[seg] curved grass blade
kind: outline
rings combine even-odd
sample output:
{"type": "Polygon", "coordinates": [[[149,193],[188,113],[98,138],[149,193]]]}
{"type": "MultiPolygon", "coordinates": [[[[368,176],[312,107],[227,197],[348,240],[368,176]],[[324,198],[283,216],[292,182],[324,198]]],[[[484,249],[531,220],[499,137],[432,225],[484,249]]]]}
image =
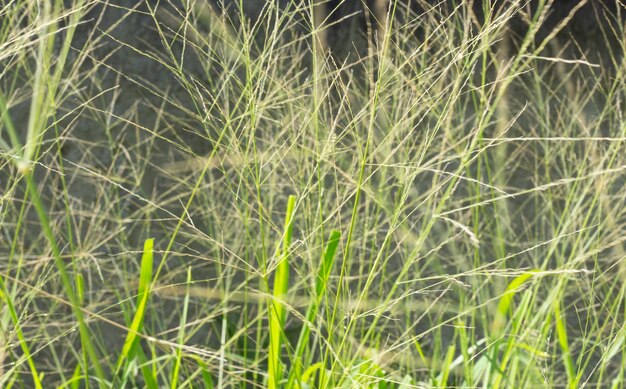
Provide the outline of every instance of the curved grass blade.
{"type": "MultiPolygon", "coordinates": [[[[507,316],[511,310],[513,298],[522,285],[538,272],[538,270],[531,270],[520,275],[513,279],[508,285],[498,304],[497,310],[491,328],[491,334],[494,339],[499,337],[502,333],[507,321],[507,316]]],[[[510,354],[506,351],[501,361],[498,361],[497,354],[500,347],[500,342],[496,341],[493,345],[492,364],[492,369],[499,373],[492,384],[494,389],[498,389],[506,376],[505,371],[509,362],[510,354]]],[[[510,343],[511,348],[514,343],[510,343]]]]}
{"type": "Polygon", "coordinates": [[[532,270],[518,276],[511,281],[499,301],[495,317],[491,329],[493,334],[499,334],[505,325],[507,316],[510,310],[514,295],[523,284],[539,271],[536,270],[532,270]]]}

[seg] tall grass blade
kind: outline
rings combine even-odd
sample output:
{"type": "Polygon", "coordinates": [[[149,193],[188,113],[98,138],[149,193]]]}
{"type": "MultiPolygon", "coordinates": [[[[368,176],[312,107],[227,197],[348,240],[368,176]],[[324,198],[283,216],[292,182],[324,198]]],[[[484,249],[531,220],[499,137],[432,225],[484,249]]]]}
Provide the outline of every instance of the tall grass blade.
{"type": "MultiPolygon", "coordinates": [[[[511,306],[513,302],[513,298],[522,285],[538,272],[537,270],[531,270],[520,275],[515,278],[508,284],[504,293],[500,298],[493,322],[491,328],[491,336],[494,340],[501,336],[503,330],[507,322],[507,317],[511,310],[511,306]]],[[[504,370],[508,362],[509,354],[506,352],[500,366],[498,356],[500,349],[500,341],[496,340],[492,346],[491,357],[492,369],[498,373],[495,377],[495,380],[492,385],[494,389],[499,388],[505,375],[504,370]]]]}
{"type": "Polygon", "coordinates": [[[437,379],[437,386],[440,388],[444,388],[448,387],[448,380],[451,369],[453,363],[454,357],[456,351],[456,347],[453,342],[448,348],[444,362],[442,368],[442,370],[437,379]]]}
{"type": "Polygon", "coordinates": [[[7,292],[4,282],[0,277],[0,299],[4,300],[7,306],[9,313],[14,324],[15,331],[21,348],[25,358],[30,368],[32,379],[36,389],[41,389],[43,388],[39,373],[31,354],[22,330],[20,321],[11,297],[7,292]]]}
{"type": "Polygon", "coordinates": [[[83,312],[73,286],[63,259],[61,255],[61,251],[56,241],[48,215],[42,202],[32,175],[32,171],[26,171],[24,175],[27,181],[27,188],[29,196],[33,203],[45,236],[51,247],[56,266],[59,271],[64,290],[72,305],[73,312],[78,322],[81,341],[82,346],[99,380],[99,386],[102,388],[106,387],[106,381],[105,374],[91,339],[91,334],[87,326],[83,312]]]}
{"type": "Polygon", "coordinates": [[[137,355],[136,348],[138,344],[138,335],[142,330],[144,317],[150,293],[150,286],[152,281],[153,267],[153,255],[154,239],[147,239],[144,244],[143,252],[141,260],[139,286],[138,285],[137,307],[130,326],[121,352],[117,364],[116,372],[119,372],[124,362],[128,360],[133,360],[137,355]]]}
{"type": "Polygon", "coordinates": [[[492,323],[491,331],[493,336],[499,336],[506,323],[506,319],[509,312],[510,311],[513,298],[520,287],[534,275],[537,273],[537,270],[531,270],[520,275],[513,279],[508,285],[504,293],[500,298],[494,320],[492,323]]]}
{"type": "Polygon", "coordinates": [[[292,387],[295,381],[302,381],[302,368],[303,370],[302,358],[306,347],[309,342],[310,329],[309,325],[314,323],[318,312],[318,308],[326,292],[328,282],[335,260],[336,251],[342,234],[337,230],[333,230],[331,234],[322,258],[321,266],[318,270],[316,278],[315,294],[307,311],[306,317],[306,321],[303,325],[301,330],[295,352],[292,359],[294,368],[290,371],[288,383],[288,387],[292,387]]]}
{"type": "Polygon", "coordinates": [[[570,352],[568,336],[565,322],[561,313],[560,302],[556,302],[554,308],[555,323],[557,338],[562,354],[568,380],[568,387],[572,389],[577,388],[579,379],[576,374],[576,368],[570,352]]]}
{"type": "Polygon", "coordinates": [[[282,245],[282,251],[276,271],[274,282],[273,294],[268,307],[269,311],[270,345],[268,359],[268,388],[273,389],[278,388],[282,373],[280,354],[284,329],[285,315],[285,309],[282,300],[287,293],[289,277],[289,251],[291,243],[293,215],[296,198],[292,195],[288,200],[282,245]]]}

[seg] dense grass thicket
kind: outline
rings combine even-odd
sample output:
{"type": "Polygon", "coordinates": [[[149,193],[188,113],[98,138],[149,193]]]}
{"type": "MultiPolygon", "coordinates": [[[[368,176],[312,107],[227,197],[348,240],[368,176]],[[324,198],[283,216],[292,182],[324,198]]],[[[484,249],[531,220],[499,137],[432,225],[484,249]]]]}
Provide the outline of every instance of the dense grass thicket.
{"type": "Polygon", "coordinates": [[[581,0],[558,22],[545,25],[558,4],[550,0],[511,0],[499,8],[484,0],[480,17],[473,2],[423,2],[420,11],[398,0],[368,15],[328,15],[312,1],[266,1],[252,19],[244,11],[246,1],[216,2],[205,1],[10,0],[0,2],[0,388],[422,388],[625,387],[626,359],[626,145],[625,32],[621,7],[605,9],[601,1],[590,8],[581,0]],[[596,21],[592,37],[569,36],[577,11],[596,21]]]}

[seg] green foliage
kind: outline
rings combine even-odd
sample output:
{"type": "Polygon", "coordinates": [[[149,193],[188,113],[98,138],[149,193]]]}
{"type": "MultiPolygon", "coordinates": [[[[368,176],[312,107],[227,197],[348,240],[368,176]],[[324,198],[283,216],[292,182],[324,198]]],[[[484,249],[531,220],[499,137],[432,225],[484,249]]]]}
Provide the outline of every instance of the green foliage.
{"type": "Polygon", "coordinates": [[[290,260],[289,255],[293,230],[293,220],[296,197],[291,195],[288,200],[284,231],[282,242],[282,250],[275,274],[273,292],[272,297],[268,304],[270,339],[270,344],[268,356],[268,387],[272,388],[276,388],[280,386],[282,371],[280,358],[283,339],[285,320],[285,306],[283,301],[287,294],[289,281],[290,260]]]}

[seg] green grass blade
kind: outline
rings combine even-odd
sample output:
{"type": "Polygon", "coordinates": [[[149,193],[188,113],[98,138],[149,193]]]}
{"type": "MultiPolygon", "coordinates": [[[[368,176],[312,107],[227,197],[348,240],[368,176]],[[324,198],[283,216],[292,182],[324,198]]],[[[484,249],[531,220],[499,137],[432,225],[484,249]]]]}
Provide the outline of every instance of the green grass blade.
{"type": "Polygon", "coordinates": [[[554,311],[556,332],[559,346],[560,346],[567,375],[569,385],[567,386],[570,388],[577,388],[578,379],[576,375],[576,370],[569,348],[569,341],[566,326],[561,313],[560,302],[555,303],[554,311]]]}
{"type": "MultiPolygon", "coordinates": [[[[10,146],[3,140],[5,139],[0,138],[0,147],[4,148],[7,153],[22,146],[20,143],[15,126],[13,122],[3,94],[0,89],[0,115],[5,126],[7,130],[12,146],[10,146]]],[[[2,130],[0,126],[0,135],[2,130]]]]}
{"type": "MultiPolygon", "coordinates": [[[[153,265],[153,261],[154,239],[147,239],[144,244],[143,254],[142,256],[140,270],[140,281],[138,289],[138,303],[144,300],[150,289],[150,285],[152,281],[153,265]]],[[[141,314],[143,315],[143,311],[141,314]]]]}
{"type": "Polygon", "coordinates": [[[36,389],[43,389],[42,384],[40,379],[40,375],[36,367],[20,325],[19,318],[12,300],[10,296],[6,291],[4,283],[2,279],[0,279],[0,298],[5,301],[11,317],[19,343],[30,369],[34,385],[36,389]]]}
{"type": "Polygon", "coordinates": [[[80,384],[83,378],[81,374],[81,372],[80,365],[77,365],[74,371],[72,378],[67,382],[71,384],[71,388],[74,389],[78,389],[80,388],[80,384]]]}
{"type": "Polygon", "coordinates": [[[316,278],[316,285],[315,289],[316,293],[307,311],[306,321],[303,325],[301,330],[293,359],[294,368],[290,373],[287,387],[293,386],[294,382],[302,380],[302,358],[305,348],[309,341],[310,329],[307,323],[313,323],[317,315],[319,305],[326,291],[327,285],[334,263],[336,251],[342,234],[337,230],[333,230],[328,241],[322,260],[321,266],[318,270],[316,278]]]}
{"type": "Polygon", "coordinates": [[[60,385],[57,386],[56,389],[63,389],[67,388],[74,389],[80,389],[81,387],[81,383],[87,379],[87,377],[82,375],[81,373],[81,369],[80,365],[77,365],[71,378],[60,385]]]}
{"type": "Polygon", "coordinates": [[[532,270],[518,276],[511,281],[499,301],[496,313],[491,329],[494,336],[498,336],[504,327],[508,313],[509,313],[514,296],[520,287],[534,275],[537,273],[537,270],[532,270]]]}
{"type": "Polygon", "coordinates": [[[152,369],[145,354],[143,349],[140,347],[134,347],[133,353],[134,352],[139,363],[142,376],[145,382],[145,387],[149,389],[159,389],[159,387],[154,369],[152,369]]]}
{"type": "Polygon", "coordinates": [[[51,224],[48,218],[48,215],[39,195],[36,185],[31,172],[27,171],[24,175],[27,181],[27,188],[29,196],[33,203],[39,219],[42,228],[47,240],[51,247],[56,266],[59,271],[64,290],[70,301],[75,316],[78,322],[81,343],[92,365],[99,380],[99,386],[103,388],[106,387],[105,375],[98,356],[91,340],[91,334],[87,326],[84,315],[77,296],[74,291],[72,283],[53,232],[51,224]]]}
{"type": "Polygon", "coordinates": [[[451,368],[456,350],[455,344],[453,342],[448,348],[443,366],[442,365],[442,370],[437,379],[437,383],[438,387],[443,388],[448,387],[447,382],[448,384],[448,379],[451,368]]]}
{"type": "MultiPolygon", "coordinates": [[[[537,270],[531,270],[520,275],[513,279],[508,285],[504,293],[500,298],[495,316],[491,326],[491,337],[496,340],[502,333],[507,321],[507,316],[511,310],[513,298],[522,285],[538,272],[537,270]]],[[[501,373],[494,377],[495,381],[491,383],[494,389],[499,388],[505,375],[503,372],[508,362],[508,352],[503,358],[501,367],[497,358],[500,347],[500,342],[496,341],[492,347],[492,367],[495,372],[501,373]]]]}
{"type": "Polygon", "coordinates": [[[328,280],[334,264],[335,254],[342,234],[336,230],[332,230],[324,255],[322,265],[318,272],[316,279],[316,302],[319,303],[323,297],[326,290],[328,280]]]}
{"type": "Polygon", "coordinates": [[[285,308],[281,301],[287,292],[289,279],[289,250],[291,243],[293,214],[296,199],[293,195],[288,198],[287,211],[285,221],[281,258],[276,270],[274,282],[273,295],[268,307],[269,311],[270,345],[268,359],[268,387],[271,389],[278,388],[282,373],[280,358],[280,351],[282,343],[283,327],[285,320],[285,308]]]}
{"type": "Polygon", "coordinates": [[[150,292],[150,283],[152,282],[153,264],[153,251],[154,239],[147,239],[144,244],[143,254],[141,259],[140,276],[137,300],[137,307],[126,337],[121,353],[118,360],[116,371],[118,372],[125,360],[131,360],[135,357],[134,350],[138,340],[138,335],[141,331],[143,326],[143,321],[150,292]]]}
{"type": "Polygon", "coordinates": [[[76,292],[78,300],[81,304],[84,302],[84,279],[82,275],[83,274],[77,273],[76,276],[76,292]]]}

